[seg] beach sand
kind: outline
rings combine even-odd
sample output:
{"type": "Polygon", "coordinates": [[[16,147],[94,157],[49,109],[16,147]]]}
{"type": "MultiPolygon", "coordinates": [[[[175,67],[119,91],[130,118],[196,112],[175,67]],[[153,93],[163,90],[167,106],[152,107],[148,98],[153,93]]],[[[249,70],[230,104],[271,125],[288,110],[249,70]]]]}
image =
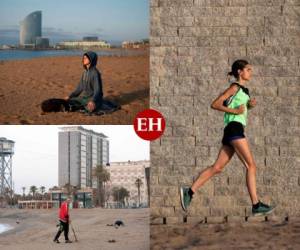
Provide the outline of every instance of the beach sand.
{"type": "Polygon", "coordinates": [[[137,113],[149,107],[149,56],[147,51],[145,55],[117,57],[118,56],[106,57],[100,57],[97,67],[102,72],[103,87],[104,97],[115,101],[121,105],[122,109],[111,114],[100,116],[89,116],[79,113],[49,113],[43,114],[40,107],[41,102],[46,99],[53,98],[63,98],[71,93],[76,87],[79,82],[83,70],[81,60],[81,56],[37,58],[28,60],[4,61],[0,61],[0,124],[133,124],[133,120],[137,113]]]}
{"type": "Polygon", "coordinates": [[[259,250],[263,249],[274,250],[293,250],[300,249],[300,220],[298,217],[296,220],[285,222],[280,221],[256,222],[236,222],[217,224],[206,224],[202,223],[191,225],[193,224],[169,225],[152,225],[150,230],[151,234],[150,243],[151,241],[151,249],[155,250],[162,249],[188,249],[219,250],[259,250]]]}
{"type": "MultiPolygon", "coordinates": [[[[14,229],[0,235],[0,250],[34,250],[61,249],[100,250],[110,249],[134,250],[136,249],[145,250],[149,249],[149,209],[105,209],[95,208],[93,209],[75,209],[71,210],[70,215],[72,222],[78,241],[70,244],[64,243],[63,233],[60,237],[60,244],[54,243],[53,239],[57,231],[57,226],[56,228],[58,210],[54,209],[50,210],[28,210],[6,209],[0,209],[0,223],[13,225],[14,229]],[[112,224],[120,218],[126,225],[117,229],[111,226],[107,226],[107,224],[112,224]],[[109,243],[110,240],[115,240],[116,242],[109,243]]],[[[74,240],[73,232],[70,227],[69,236],[70,240],[74,240]]]]}

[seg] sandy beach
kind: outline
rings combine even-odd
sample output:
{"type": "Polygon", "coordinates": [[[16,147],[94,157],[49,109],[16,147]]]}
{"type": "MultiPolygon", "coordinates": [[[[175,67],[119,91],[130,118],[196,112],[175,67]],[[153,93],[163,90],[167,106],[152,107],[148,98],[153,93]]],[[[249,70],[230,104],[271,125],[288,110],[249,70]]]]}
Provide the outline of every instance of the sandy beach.
{"type": "Polygon", "coordinates": [[[250,249],[257,250],[265,249],[272,250],[281,250],[285,249],[293,250],[300,249],[300,218],[295,218],[297,219],[288,222],[282,221],[274,221],[260,222],[256,221],[250,222],[239,222],[207,224],[202,223],[194,224],[168,225],[151,225],[151,249],[155,250],[162,249],[182,249],[225,250],[246,250],[250,249]]]}
{"type": "MultiPolygon", "coordinates": [[[[136,249],[145,250],[149,249],[149,209],[104,209],[96,208],[92,209],[75,209],[71,210],[70,214],[73,226],[79,241],[68,244],[64,243],[64,238],[61,234],[60,241],[60,245],[52,241],[57,231],[56,225],[57,219],[57,209],[47,210],[34,210],[0,209],[0,223],[13,225],[14,229],[0,235],[0,250],[23,250],[72,249],[99,250],[112,249],[134,250],[136,249]],[[117,229],[111,226],[107,226],[107,224],[113,224],[116,219],[121,219],[126,225],[117,229]]],[[[70,227],[69,236],[71,240],[75,240],[70,227]]]]}
{"type": "Polygon", "coordinates": [[[149,107],[149,57],[145,51],[145,55],[117,57],[118,56],[104,57],[100,57],[97,67],[102,74],[104,97],[117,102],[122,106],[122,109],[111,114],[102,116],[89,116],[79,113],[49,113],[43,114],[40,107],[42,101],[49,98],[63,98],[71,93],[76,87],[80,79],[83,69],[81,63],[81,56],[36,58],[28,60],[4,61],[0,61],[0,123],[3,124],[132,124],[133,120],[137,113],[149,107]]]}

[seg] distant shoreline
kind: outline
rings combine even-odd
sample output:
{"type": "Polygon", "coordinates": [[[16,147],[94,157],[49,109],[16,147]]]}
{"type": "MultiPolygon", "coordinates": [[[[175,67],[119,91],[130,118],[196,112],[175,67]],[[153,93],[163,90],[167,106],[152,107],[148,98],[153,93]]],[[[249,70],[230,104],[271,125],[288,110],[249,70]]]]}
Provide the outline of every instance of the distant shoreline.
{"type": "MultiPolygon", "coordinates": [[[[57,50],[57,51],[64,50],[86,50],[87,48],[56,48],[52,47],[44,48],[23,48],[19,47],[3,48],[0,47],[0,50],[18,50],[35,51],[40,51],[57,50]]],[[[106,51],[113,50],[127,50],[120,47],[102,48],[92,47],[90,48],[87,49],[89,49],[97,51],[108,50],[106,51]]]]}
{"type": "MultiPolygon", "coordinates": [[[[8,49],[0,50],[0,61],[23,60],[38,58],[58,57],[65,56],[80,56],[87,50],[79,49],[52,49],[44,50],[22,49],[17,48],[13,49],[8,49]]],[[[119,57],[130,56],[141,56],[149,54],[149,50],[145,49],[134,49],[113,48],[109,49],[101,49],[93,50],[100,56],[110,56],[108,57],[115,56],[119,57]]]]}
{"type": "Polygon", "coordinates": [[[149,48],[150,47],[134,48],[124,48],[121,46],[113,46],[109,48],[103,47],[104,48],[98,47],[64,47],[58,48],[52,47],[42,48],[38,48],[32,47],[34,48],[26,47],[22,47],[14,46],[6,48],[2,48],[4,47],[0,45],[0,50],[21,50],[36,51],[40,51],[55,50],[59,51],[60,50],[90,50],[101,51],[122,50],[148,50],[149,48]]]}

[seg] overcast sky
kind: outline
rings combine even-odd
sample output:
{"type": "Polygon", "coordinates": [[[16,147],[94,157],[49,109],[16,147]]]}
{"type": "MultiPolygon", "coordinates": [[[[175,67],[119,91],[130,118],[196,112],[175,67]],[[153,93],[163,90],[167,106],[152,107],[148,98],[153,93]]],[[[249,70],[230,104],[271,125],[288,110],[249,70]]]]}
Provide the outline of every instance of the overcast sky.
{"type": "Polygon", "coordinates": [[[78,39],[88,35],[98,36],[101,39],[110,41],[137,40],[148,38],[149,34],[149,0],[89,0],[87,1],[76,0],[0,0],[0,45],[11,41],[19,39],[19,23],[29,14],[38,10],[42,10],[42,35],[50,38],[50,42],[57,42],[66,39],[78,39]]]}
{"type": "MultiPolygon", "coordinates": [[[[44,125],[46,126],[28,125],[0,125],[0,136],[15,141],[15,153],[13,156],[13,181],[16,193],[22,193],[22,187],[25,186],[28,192],[30,186],[34,185],[38,187],[44,186],[48,188],[58,184],[58,134],[60,126],[44,125]]],[[[109,137],[110,145],[110,162],[123,161],[150,160],[150,143],[141,139],[134,132],[133,126],[119,125],[101,125],[95,126],[83,125],[84,128],[93,130],[104,134],[109,137]]]]}

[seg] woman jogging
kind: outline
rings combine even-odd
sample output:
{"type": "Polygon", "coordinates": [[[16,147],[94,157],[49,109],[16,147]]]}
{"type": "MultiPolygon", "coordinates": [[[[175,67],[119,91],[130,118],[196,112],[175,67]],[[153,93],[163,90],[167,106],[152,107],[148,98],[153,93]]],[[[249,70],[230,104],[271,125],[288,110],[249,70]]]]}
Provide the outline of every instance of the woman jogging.
{"type": "Polygon", "coordinates": [[[186,211],[191,202],[194,193],[207,181],[216,174],[220,173],[229,162],[234,154],[235,152],[245,166],[247,171],[246,176],[246,181],[248,190],[252,203],[252,212],[254,216],[263,215],[271,213],[274,208],[259,201],[256,188],[256,165],[250,150],[248,142],[244,134],[244,127],[246,127],[247,121],[247,111],[256,105],[256,100],[251,98],[248,90],[245,86],[247,82],[251,79],[252,73],[252,67],[246,60],[236,60],[232,66],[232,71],[228,73],[231,76],[235,76],[236,82],[232,83],[228,89],[212,102],[211,107],[216,110],[224,112],[224,135],[222,141],[222,146],[219,152],[217,159],[213,165],[202,171],[196,181],[189,188],[185,187],[180,187],[180,194],[182,207],[186,211]]]}

